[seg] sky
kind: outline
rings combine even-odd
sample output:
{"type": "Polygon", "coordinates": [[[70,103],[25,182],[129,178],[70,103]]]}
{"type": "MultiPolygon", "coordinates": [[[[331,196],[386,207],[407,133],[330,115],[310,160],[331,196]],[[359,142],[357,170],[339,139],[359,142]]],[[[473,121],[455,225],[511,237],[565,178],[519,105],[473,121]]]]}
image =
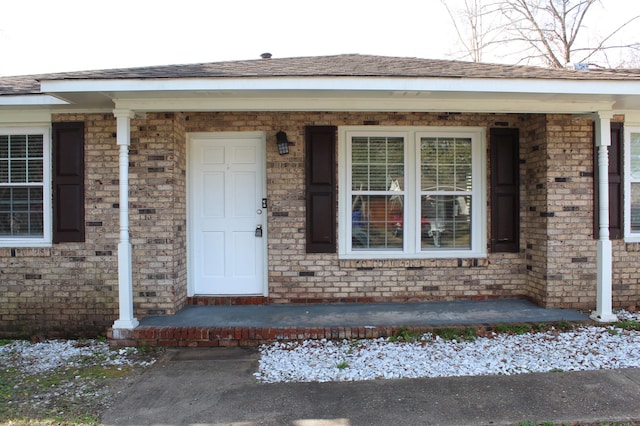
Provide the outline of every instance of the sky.
{"type": "MultiPolygon", "coordinates": [[[[358,53],[388,56],[402,56],[438,59],[459,59],[456,35],[442,0],[133,0],[0,0],[0,76],[159,65],[258,59],[263,52],[271,52],[274,58],[358,53]]],[[[586,23],[591,31],[600,33],[632,16],[640,15],[640,0],[600,0],[601,4],[591,14],[592,19],[586,23]]],[[[486,62],[506,62],[501,58],[487,57],[486,62]]],[[[461,0],[447,0],[447,4],[454,8],[461,0]]]]}

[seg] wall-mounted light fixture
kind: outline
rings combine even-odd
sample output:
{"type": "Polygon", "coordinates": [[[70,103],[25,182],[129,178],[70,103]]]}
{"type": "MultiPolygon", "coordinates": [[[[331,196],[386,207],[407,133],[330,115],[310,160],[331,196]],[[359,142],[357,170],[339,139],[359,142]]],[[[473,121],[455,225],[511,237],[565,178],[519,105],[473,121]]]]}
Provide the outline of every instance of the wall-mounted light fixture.
{"type": "Polygon", "coordinates": [[[283,131],[279,131],[276,135],[278,151],[280,155],[288,154],[289,152],[289,141],[288,141],[286,133],[283,131]]]}

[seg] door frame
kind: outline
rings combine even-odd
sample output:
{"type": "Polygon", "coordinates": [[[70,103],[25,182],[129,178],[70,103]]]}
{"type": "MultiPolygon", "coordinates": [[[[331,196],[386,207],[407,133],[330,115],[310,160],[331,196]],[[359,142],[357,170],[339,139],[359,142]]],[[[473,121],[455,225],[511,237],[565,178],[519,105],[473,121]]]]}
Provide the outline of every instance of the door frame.
{"type": "MultiPolygon", "coordinates": [[[[195,283],[192,278],[193,276],[194,260],[192,234],[194,230],[191,216],[193,205],[192,195],[193,185],[193,166],[191,158],[194,144],[199,140],[205,139],[209,140],[214,139],[259,139],[261,142],[260,146],[263,165],[262,182],[262,190],[263,198],[267,198],[267,179],[266,136],[265,132],[259,131],[251,132],[193,132],[187,133],[186,142],[186,216],[187,234],[186,238],[187,254],[187,295],[191,297],[196,295],[195,290],[195,283]]],[[[268,296],[268,246],[267,242],[268,236],[268,212],[266,208],[263,208],[264,221],[263,222],[262,247],[263,261],[262,293],[257,295],[268,296]]],[[[230,295],[224,295],[224,297],[234,297],[230,295]]],[[[249,295],[239,295],[242,296],[251,296],[249,295]]]]}

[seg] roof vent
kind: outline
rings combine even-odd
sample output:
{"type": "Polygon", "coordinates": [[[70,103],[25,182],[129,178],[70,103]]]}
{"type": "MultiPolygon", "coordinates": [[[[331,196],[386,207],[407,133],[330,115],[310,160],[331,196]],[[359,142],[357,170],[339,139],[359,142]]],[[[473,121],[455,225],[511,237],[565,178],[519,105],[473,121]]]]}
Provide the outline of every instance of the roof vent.
{"type": "Polygon", "coordinates": [[[270,59],[272,56],[272,54],[267,52],[265,53],[263,53],[259,56],[263,59],[270,59]]]}

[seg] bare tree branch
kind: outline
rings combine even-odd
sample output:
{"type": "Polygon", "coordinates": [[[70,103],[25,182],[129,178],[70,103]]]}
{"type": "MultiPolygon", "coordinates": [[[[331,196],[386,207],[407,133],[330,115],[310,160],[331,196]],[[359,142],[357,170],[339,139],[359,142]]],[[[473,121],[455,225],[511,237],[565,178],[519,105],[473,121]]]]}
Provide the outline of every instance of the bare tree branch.
{"type": "Polygon", "coordinates": [[[544,62],[548,67],[563,68],[569,63],[603,60],[609,64],[611,52],[626,52],[630,55],[640,46],[640,42],[632,40],[625,44],[616,40],[620,33],[640,16],[633,17],[615,28],[604,37],[596,39],[595,44],[587,45],[585,36],[589,30],[585,24],[587,15],[600,0],[464,0],[464,8],[460,10],[453,10],[446,0],[440,0],[445,6],[466,56],[477,62],[481,60],[488,49],[502,46],[508,53],[502,57],[512,57],[518,53],[517,63],[544,62]],[[579,61],[574,57],[579,55],[579,61]]]}

